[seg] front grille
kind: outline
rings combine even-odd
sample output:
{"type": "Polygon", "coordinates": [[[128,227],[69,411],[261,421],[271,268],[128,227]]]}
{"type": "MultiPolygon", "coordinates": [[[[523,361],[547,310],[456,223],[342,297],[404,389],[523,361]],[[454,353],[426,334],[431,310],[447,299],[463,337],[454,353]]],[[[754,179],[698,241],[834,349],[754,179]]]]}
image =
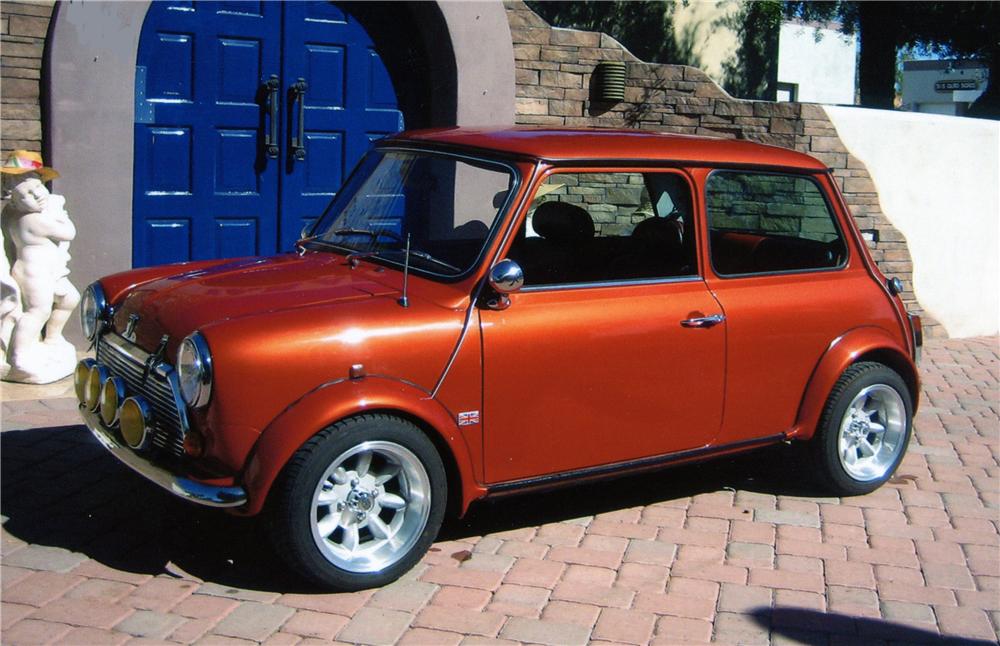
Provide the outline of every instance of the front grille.
{"type": "Polygon", "coordinates": [[[162,364],[149,371],[147,378],[143,379],[145,367],[140,357],[149,357],[145,352],[116,335],[106,335],[97,345],[96,356],[98,363],[105,365],[112,374],[120,377],[126,382],[127,396],[138,395],[144,397],[153,409],[154,417],[152,432],[152,445],[177,457],[182,456],[185,423],[170,378],[172,368],[162,364]]]}

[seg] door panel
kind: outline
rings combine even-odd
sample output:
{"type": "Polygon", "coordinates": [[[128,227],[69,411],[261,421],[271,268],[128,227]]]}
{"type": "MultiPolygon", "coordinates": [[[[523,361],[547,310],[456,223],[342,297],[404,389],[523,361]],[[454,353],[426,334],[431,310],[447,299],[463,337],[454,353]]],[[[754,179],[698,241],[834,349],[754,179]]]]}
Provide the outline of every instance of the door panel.
{"type": "Polygon", "coordinates": [[[481,310],[484,364],[484,425],[487,482],[494,483],[663,454],[708,445],[715,437],[721,425],[725,364],[725,324],[703,329],[681,327],[681,320],[719,313],[720,308],[701,280],[574,289],[527,290],[511,296],[512,305],[504,311],[481,310]]]}
{"type": "Polygon", "coordinates": [[[373,139],[403,129],[393,86],[365,30],[353,17],[328,2],[186,2],[174,0],[151,3],[141,34],[137,61],[133,238],[133,264],[137,267],[185,260],[273,253],[290,250],[303,225],[320,213],[373,139]],[[269,159],[264,152],[264,137],[271,127],[263,84],[273,75],[279,76],[278,159],[269,159]],[[291,105],[290,87],[299,77],[306,79],[305,160],[291,157],[291,137],[298,134],[297,105],[291,105]]]}
{"type": "Polygon", "coordinates": [[[289,143],[301,131],[304,135],[305,158],[299,159],[289,149],[285,154],[286,173],[283,178],[280,208],[281,226],[279,248],[290,249],[303,227],[320,214],[346,178],[346,174],[369,148],[373,138],[402,130],[402,115],[396,107],[395,94],[387,72],[374,50],[374,43],[354,17],[327,3],[286,3],[285,8],[285,47],[283,75],[287,86],[301,78],[306,81],[305,106],[289,105],[287,134],[289,143]],[[390,99],[380,104],[369,101],[370,96],[390,99]],[[300,113],[306,121],[299,124],[300,113]]]}
{"type": "Polygon", "coordinates": [[[134,230],[133,265],[138,266],[217,257],[221,253],[239,255],[275,252],[276,226],[273,215],[278,196],[278,164],[259,159],[259,140],[262,124],[261,79],[280,70],[281,6],[273,3],[193,3],[159,2],[151,4],[141,35],[137,78],[145,78],[145,95],[138,91],[135,132],[134,230]],[[242,221],[256,233],[225,240],[231,221],[242,221]]]}

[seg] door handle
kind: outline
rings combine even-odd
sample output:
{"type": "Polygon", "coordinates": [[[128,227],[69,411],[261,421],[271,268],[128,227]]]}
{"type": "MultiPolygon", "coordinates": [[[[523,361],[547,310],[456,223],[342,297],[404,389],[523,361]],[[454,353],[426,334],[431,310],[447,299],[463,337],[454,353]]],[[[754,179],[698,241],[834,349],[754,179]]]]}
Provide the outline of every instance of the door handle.
{"type": "Polygon", "coordinates": [[[279,151],[277,143],[278,139],[278,117],[279,99],[278,94],[280,85],[278,75],[271,75],[269,79],[264,83],[264,87],[267,93],[266,106],[269,114],[270,124],[265,129],[264,143],[266,157],[273,159],[277,158],[279,151]]]}
{"type": "Polygon", "coordinates": [[[291,143],[291,151],[294,160],[301,161],[305,159],[306,153],[304,137],[305,127],[305,121],[304,100],[306,91],[308,86],[304,78],[300,78],[291,86],[293,106],[298,101],[298,116],[297,137],[293,135],[291,143]]]}
{"type": "Polygon", "coordinates": [[[712,327],[724,321],[726,317],[722,314],[715,314],[710,316],[687,319],[680,322],[681,326],[687,328],[707,328],[712,327]]]}

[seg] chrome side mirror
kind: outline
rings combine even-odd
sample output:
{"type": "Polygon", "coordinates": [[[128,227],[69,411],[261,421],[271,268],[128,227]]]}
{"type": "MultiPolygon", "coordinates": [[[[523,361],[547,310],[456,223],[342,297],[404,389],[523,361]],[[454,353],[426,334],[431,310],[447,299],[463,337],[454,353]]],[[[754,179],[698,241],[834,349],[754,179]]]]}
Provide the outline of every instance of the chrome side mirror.
{"type": "Polygon", "coordinates": [[[501,310],[506,309],[510,304],[509,294],[517,292],[524,284],[523,272],[519,264],[510,259],[504,259],[495,264],[491,269],[488,276],[488,282],[491,288],[496,292],[497,296],[487,301],[487,305],[490,309],[501,310]]]}

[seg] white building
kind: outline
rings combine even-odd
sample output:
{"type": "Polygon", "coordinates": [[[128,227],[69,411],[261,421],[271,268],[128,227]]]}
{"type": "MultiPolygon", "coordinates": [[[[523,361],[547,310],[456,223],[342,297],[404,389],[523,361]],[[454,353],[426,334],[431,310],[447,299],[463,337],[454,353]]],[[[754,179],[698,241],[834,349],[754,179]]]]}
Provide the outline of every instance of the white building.
{"type": "Polygon", "coordinates": [[[986,89],[988,77],[988,69],[982,62],[967,60],[919,60],[921,61],[904,61],[902,79],[902,109],[911,111],[962,116],[969,105],[979,97],[986,89]]]}
{"type": "Polygon", "coordinates": [[[842,34],[836,24],[822,24],[811,22],[788,21],[781,24],[779,40],[777,100],[851,105],[855,103],[855,95],[857,64],[857,36],[842,34]]]}

